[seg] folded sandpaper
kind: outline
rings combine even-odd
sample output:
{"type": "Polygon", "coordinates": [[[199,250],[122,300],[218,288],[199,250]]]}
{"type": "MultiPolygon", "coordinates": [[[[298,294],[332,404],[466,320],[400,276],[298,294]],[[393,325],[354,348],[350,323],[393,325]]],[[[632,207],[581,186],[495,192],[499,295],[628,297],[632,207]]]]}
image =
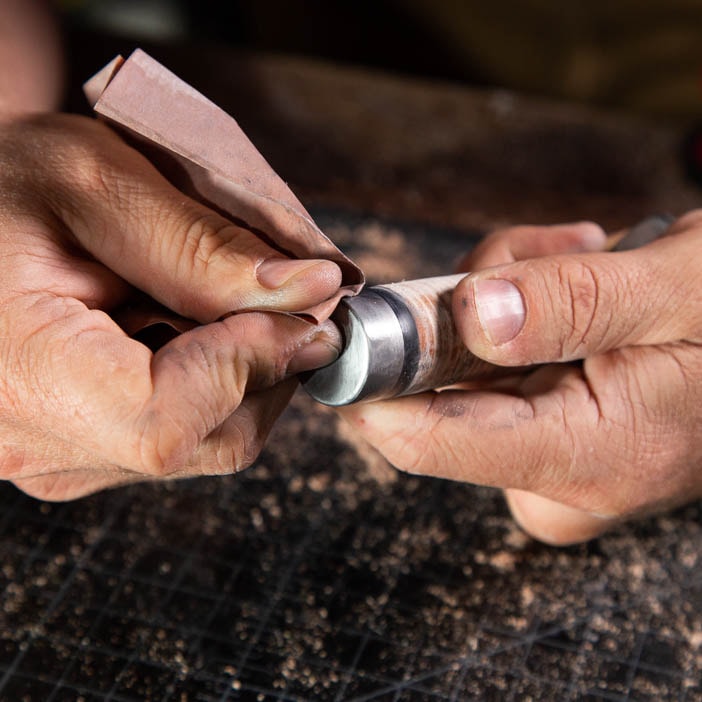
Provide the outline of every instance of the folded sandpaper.
{"type": "MultiPolygon", "coordinates": [[[[96,114],[105,120],[148,157],[166,178],[184,193],[206,204],[259,236],[270,245],[292,258],[330,259],[340,266],[342,273],[342,287],[335,296],[309,309],[296,312],[317,322],[328,318],[342,296],[358,293],[364,282],[363,274],[321,231],[299,201],[246,136],[234,119],[143,51],[137,48],[125,61],[120,55],[84,84],[84,91],[96,114]]],[[[131,314],[131,327],[140,328],[152,318],[142,310],[141,314],[131,314]]]]}

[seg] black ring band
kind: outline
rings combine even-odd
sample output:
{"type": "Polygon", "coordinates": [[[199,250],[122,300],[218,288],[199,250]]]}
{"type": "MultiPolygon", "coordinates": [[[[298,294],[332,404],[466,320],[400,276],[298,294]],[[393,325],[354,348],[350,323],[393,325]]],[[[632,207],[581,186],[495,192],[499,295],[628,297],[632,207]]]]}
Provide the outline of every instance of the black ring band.
{"type": "Polygon", "coordinates": [[[403,366],[392,395],[401,395],[411,384],[418,370],[420,353],[419,337],[415,321],[408,307],[402,298],[388,289],[380,286],[366,289],[363,294],[373,293],[385,301],[392,309],[397,319],[401,329],[404,347],[403,366]]]}

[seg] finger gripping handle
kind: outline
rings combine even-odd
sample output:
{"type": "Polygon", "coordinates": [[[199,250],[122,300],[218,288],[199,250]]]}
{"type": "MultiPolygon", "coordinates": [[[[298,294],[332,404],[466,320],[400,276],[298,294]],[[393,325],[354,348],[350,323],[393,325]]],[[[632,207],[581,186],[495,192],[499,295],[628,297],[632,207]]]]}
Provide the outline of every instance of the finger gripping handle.
{"type": "MultiPolygon", "coordinates": [[[[325,404],[339,406],[359,401],[381,399],[412,394],[457,383],[494,377],[517,369],[493,365],[477,357],[466,348],[456,328],[452,313],[452,294],[457,284],[467,274],[460,274],[400,282],[367,288],[356,297],[343,299],[332,318],[339,326],[345,338],[345,348],[337,361],[326,367],[308,374],[302,383],[312,397],[325,404]]],[[[611,240],[612,251],[621,251],[646,245],[665,234],[674,218],[669,215],[652,215],[611,240]]]]}

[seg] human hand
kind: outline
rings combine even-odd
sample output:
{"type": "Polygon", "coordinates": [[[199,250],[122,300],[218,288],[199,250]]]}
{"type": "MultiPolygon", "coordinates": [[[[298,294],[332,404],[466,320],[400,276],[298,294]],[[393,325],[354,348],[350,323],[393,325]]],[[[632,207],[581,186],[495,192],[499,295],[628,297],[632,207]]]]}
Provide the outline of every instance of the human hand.
{"type": "Polygon", "coordinates": [[[69,499],[109,486],[139,479],[237,471],[251,462],[296,385],[291,374],[331,362],[337,353],[336,340],[325,331],[288,316],[246,311],[256,309],[284,311],[308,307],[333,295],[342,277],[336,264],[326,261],[290,261],[255,236],[176,191],[146,160],[98,121],[64,115],[47,115],[0,123],[0,476],[42,499],[69,499]],[[155,352],[127,336],[110,316],[137,288],[172,310],[201,324],[155,352]]]}
{"type": "Polygon", "coordinates": [[[536,364],[540,366],[468,391],[456,389],[342,408],[340,413],[393,464],[410,472],[505,488],[511,512],[527,532],[548,543],[567,544],[591,539],[620,521],[678,505],[702,496],[702,293],[697,279],[702,259],[702,211],[694,211],[675,221],[666,237],[640,249],[617,253],[602,253],[607,238],[598,226],[586,223],[551,227],[516,227],[491,234],[463,264],[476,272],[463,280],[454,291],[454,315],[461,337],[472,352],[490,362],[513,367],[536,364]]]}

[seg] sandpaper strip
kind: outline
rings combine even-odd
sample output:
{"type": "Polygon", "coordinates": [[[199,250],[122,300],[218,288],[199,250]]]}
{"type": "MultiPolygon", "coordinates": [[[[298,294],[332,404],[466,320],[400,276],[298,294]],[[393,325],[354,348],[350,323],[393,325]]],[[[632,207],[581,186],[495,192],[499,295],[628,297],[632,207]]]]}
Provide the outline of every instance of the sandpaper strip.
{"type": "Polygon", "coordinates": [[[299,310],[298,314],[320,321],[327,318],[342,296],[358,293],[364,282],[363,274],[320,230],[300,202],[249,140],[233,118],[144,52],[137,48],[126,61],[119,56],[84,84],[84,91],[96,113],[129,138],[175,186],[188,195],[212,207],[263,238],[267,243],[293,258],[329,259],[337,263],[342,271],[342,287],[335,296],[310,309],[299,310]]]}

